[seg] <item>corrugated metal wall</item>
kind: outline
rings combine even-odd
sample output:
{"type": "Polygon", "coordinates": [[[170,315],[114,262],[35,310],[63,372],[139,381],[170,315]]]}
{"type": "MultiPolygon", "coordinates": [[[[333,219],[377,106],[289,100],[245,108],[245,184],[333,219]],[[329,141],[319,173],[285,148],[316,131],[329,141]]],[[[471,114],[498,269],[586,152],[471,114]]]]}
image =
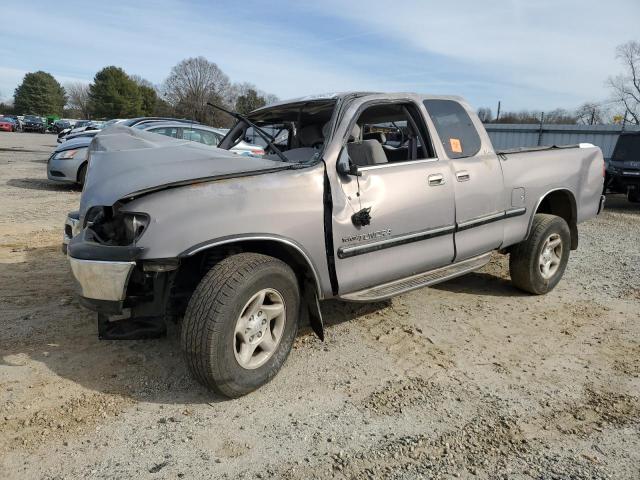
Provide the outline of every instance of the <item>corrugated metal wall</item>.
{"type": "MultiPolygon", "coordinates": [[[[531,124],[484,124],[496,150],[524,147],[558,145],[568,145],[582,143],[591,143],[600,147],[607,162],[612,154],[619,135],[622,130],[622,125],[563,125],[545,124],[541,125],[531,124]]],[[[625,131],[640,131],[640,127],[625,125],[625,131]]]]}

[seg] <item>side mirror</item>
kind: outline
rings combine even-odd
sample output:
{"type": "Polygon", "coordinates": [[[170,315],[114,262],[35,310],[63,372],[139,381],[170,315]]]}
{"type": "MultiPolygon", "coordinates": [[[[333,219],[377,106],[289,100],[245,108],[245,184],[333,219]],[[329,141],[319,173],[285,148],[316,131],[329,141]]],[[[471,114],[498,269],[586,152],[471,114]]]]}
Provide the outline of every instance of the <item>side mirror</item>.
{"type": "Polygon", "coordinates": [[[358,176],[362,176],[362,174],[359,170],[358,166],[351,160],[347,152],[346,148],[344,148],[341,153],[338,159],[337,166],[336,166],[338,173],[345,175],[358,176]]]}

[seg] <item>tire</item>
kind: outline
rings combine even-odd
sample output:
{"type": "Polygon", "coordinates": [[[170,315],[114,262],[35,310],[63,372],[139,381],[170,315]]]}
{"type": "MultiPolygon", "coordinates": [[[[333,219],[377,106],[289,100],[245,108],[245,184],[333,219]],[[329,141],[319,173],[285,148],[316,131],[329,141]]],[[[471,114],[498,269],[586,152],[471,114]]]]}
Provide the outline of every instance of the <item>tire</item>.
{"type": "Polygon", "coordinates": [[[80,168],[77,175],[77,184],[81,187],[83,187],[85,182],[86,175],[87,169],[87,165],[85,162],[80,168]]]}
{"type": "Polygon", "coordinates": [[[556,286],[562,277],[568,262],[571,240],[569,227],[564,219],[553,215],[545,214],[535,214],[529,237],[512,248],[510,253],[509,266],[512,283],[521,290],[537,295],[546,294],[556,286]],[[550,248],[543,256],[543,251],[548,241],[552,241],[547,245],[553,245],[559,239],[559,247],[550,248]],[[545,262],[544,267],[541,262],[545,262]]]}
{"type": "Polygon", "coordinates": [[[627,198],[629,202],[636,203],[640,203],[640,191],[636,190],[634,191],[629,191],[627,194],[627,198]]]}
{"type": "MultiPolygon", "coordinates": [[[[181,328],[181,341],[188,367],[198,381],[218,394],[231,398],[236,398],[249,393],[267,383],[277,374],[287,358],[297,334],[300,297],[297,279],[291,268],[280,260],[264,255],[252,253],[240,253],[226,258],[215,265],[203,278],[190,299],[181,328]],[[277,309],[278,296],[282,302],[284,313],[276,318],[268,320],[265,332],[262,337],[265,344],[272,342],[268,351],[263,351],[260,343],[249,360],[255,364],[241,364],[243,347],[249,344],[241,339],[258,338],[255,329],[242,329],[238,333],[236,328],[244,318],[255,319],[246,312],[252,311],[253,299],[263,291],[269,292],[265,297],[274,296],[261,307],[277,309]],[[279,339],[274,331],[279,326],[279,339]],[[266,305],[272,301],[274,305],[266,305]]],[[[264,313],[256,308],[256,318],[264,313]]],[[[264,318],[256,324],[264,324],[264,318]]]]}

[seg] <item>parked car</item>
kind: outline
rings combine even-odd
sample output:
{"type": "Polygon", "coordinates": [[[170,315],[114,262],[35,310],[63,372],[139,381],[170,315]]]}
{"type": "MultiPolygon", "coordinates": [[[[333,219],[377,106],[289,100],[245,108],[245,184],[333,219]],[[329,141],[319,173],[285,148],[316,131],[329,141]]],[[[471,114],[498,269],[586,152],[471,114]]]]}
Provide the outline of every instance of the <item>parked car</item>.
{"type": "MultiPolygon", "coordinates": [[[[216,148],[226,133],[218,129],[197,124],[188,124],[177,122],[153,122],[136,125],[136,128],[180,139],[198,142],[216,148]]],[[[248,143],[244,141],[240,141],[229,150],[240,155],[264,155],[265,151],[261,146],[248,143]]]]}
{"type": "Polygon", "coordinates": [[[0,131],[14,132],[17,131],[17,127],[16,122],[12,118],[6,117],[0,117],[0,131]]]}
{"type": "Polygon", "coordinates": [[[40,117],[32,115],[25,115],[23,123],[23,131],[27,132],[28,131],[46,133],[46,125],[43,119],[40,117]]]}
{"type": "Polygon", "coordinates": [[[300,321],[307,321],[322,339],[323,325],[318,301],[333,298],[357,302],[373,302],[461,275],[484,266],[494,252],[508,253],[512,284],[536,295],[550,292],[562,278],[571,250],[578,247],[578,225],[601,211],[604,164],[601,149],[588,144],[496,152],[473,108],[460,98],[411,94],[353,93],[306,98],[267,106],[239,119],[216,149],[117,125],[93,138],[86,181],[68,251],[71,268],[81,288],[81,304],[97,312],[100,338],[141,338],[163,335],[166,319],[182,319],[181,340],[189,368],[200,382],[222,395],[238,398],[272,379],[289,355],[300,321]],[[253,125],[270,129],[282,144],[269,139],[264,157],[238,156],[228,152],[253,125]],[[387,145],[383,138],[368,138],[381,126],[393,124],[406,131],[404,142],[387,145]]]}
{"type": "Polygon", "coordinates": [[[636,203],[640,202],[640,132],[624,132],[619,136],[610,161],[607,167],[607,176],[606,185],[609,190],[613,192],[627,194],[628,201],[636,203]]]}
{"type": "Polygon", "coordinates": [[[113,119],[106,122],[94,122],[73,130],[61,136],[58,136],[58,143],[82,136],[93,137],[102,129],[117,123],[126,126],[135,126],[139,128],[154,123],[169,121],[185,123],[198,124],[198,122],[194,122],[190,120],[170,118],[171,117],[139,117],[131,119],[113,119]]]}
{"type": "Polygon", "coordinates": [[[69,140],[59,145],[50,156],[47,162],[47,176],[49,180],[62,183],[71,184],[84,185],[87,168],[87,161],[88,149],[93,137],[81,137],[69,140]]]}
{"type": "Polygon", "coordinates": [[[1,116],[6,119],[12,119],[14,122],[16,127],[16,131],[18,131],[22,130],[22,121],[19,116],[10,114],[8,115],[4,114],[6,115],[1,116]]]}
{"type": "MultiPolygon", "coordinates": [[[[83,186],[87,169],[87,150],[92,140],[103,129],[87,129],[68,135],[65,140],[54,150],[47,163],[47,178],[52,181],[83,186]]],[[[170,128],[180,129],[184,124],[176,120],[168,124],[155,118],[151,120],[144,118],[134,119],[116,119],[105,122],[100,126],[106,127],[117,124],[126,124],[135,126],[136,128],[145,129],[170,136],[170,128]],[[165,127],[161,125],[174,125],[174,127],[165,127]]],[[[85,125],[80,128],[90,128],[92,125],[85,125]]]]}
{"type": "Polygon", "coordinates": [[[60,134],[63,130],[70,129],[71,129],[71,122],[68,120],[58,120],[54,122],[53,127],[53,131],[58,134],[60,134]]]}
{"type": "Polygon", "coordinates": [[[61,143],[86,133],[93,134],[103,128],[105,122],[97,121],[81,121],[76,124],[70,130],[64,129],[58,134],[57,143],[61,143]]]}

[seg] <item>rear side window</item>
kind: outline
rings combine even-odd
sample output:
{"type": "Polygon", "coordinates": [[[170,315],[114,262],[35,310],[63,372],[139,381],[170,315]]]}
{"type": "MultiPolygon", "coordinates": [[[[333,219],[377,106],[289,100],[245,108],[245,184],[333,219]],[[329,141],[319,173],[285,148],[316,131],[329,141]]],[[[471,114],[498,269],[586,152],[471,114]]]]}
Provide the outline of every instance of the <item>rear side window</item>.
{"type": "Polygon", "coordinates": [[[433,122],[445,150],[449,158],[465,158],[477,154],[481,146],[481,140],[471,119],[463,107],[455,101],[434,99],[435,100],[425,100],[424,104],[433,122]]]}
{"type": "Polygon", "coordinates": [[[176,127],[164,127],[160,128],[150,129],[149,131],[154,133],[171,137],[176,138],[178,138],[178,128],[176,127]]]}

